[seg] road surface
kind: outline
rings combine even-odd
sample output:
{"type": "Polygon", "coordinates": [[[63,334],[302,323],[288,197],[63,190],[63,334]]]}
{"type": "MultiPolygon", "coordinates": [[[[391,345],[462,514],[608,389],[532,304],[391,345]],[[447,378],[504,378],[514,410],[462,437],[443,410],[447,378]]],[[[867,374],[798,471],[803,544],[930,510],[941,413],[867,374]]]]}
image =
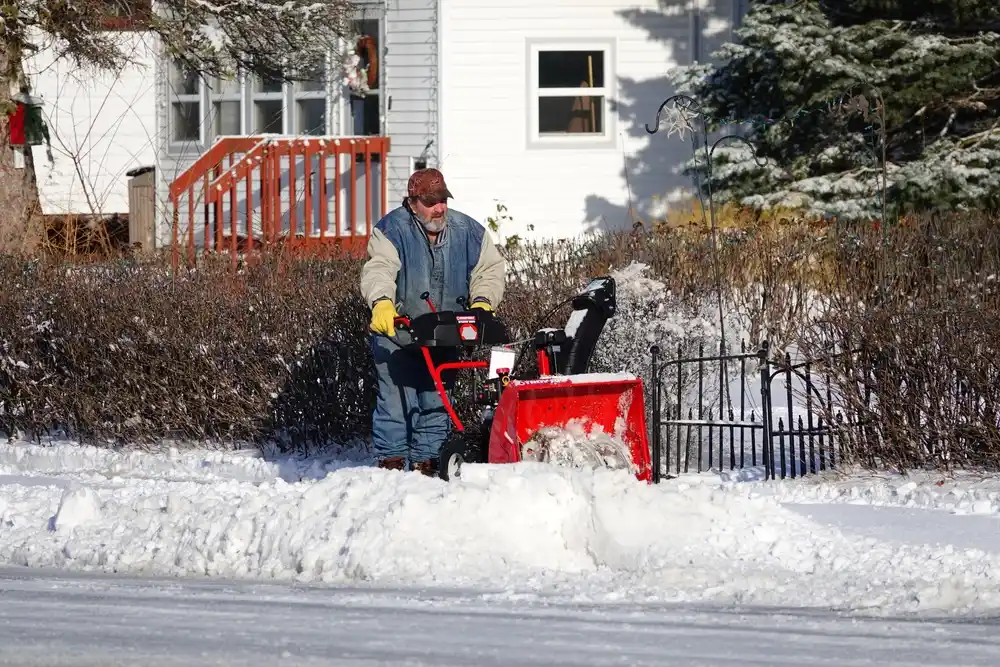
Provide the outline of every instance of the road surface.
{"type": "Polygon", "coordinates": [[[488,667],[502,665],[676,665],[845,667],[887,665],[994,666],[1000,655],[1000,633],[994,620],[852,616],[832,610],[775,609],[656,605],[588,605],[540,599],[519,601],[480,592],[350,588],[192,579],[152,579],[0,567],[0,664],[21,666],[144,665],[148,666],[257,665],[427,665],[488,667]]]}

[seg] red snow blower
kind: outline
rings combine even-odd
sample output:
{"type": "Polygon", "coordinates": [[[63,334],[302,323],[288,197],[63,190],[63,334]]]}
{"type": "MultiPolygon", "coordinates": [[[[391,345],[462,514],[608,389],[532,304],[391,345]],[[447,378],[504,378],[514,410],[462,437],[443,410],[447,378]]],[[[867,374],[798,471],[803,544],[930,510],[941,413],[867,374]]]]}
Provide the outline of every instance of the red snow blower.
{"type": "Polygon", "coordinates": [[[463,463],[503,464],[529,460],[630,469],[640,481],[651,481],[651,465],[646,428],[642,380],[631,375],[587,372],[599,335],[616,310],[615,281],[610,276],[593,279],[584,291],[569,300],[574,309],[563,329],[540,329],[524,343],[518,355],[505,326],[492,312],[466,309],[466,299],[459,299],[460,311],[438,311],[425,292],[422,296],[432,311],[414,318],[398,317],[396,321],[401,346],[420,348],[429,371],[458,435],[444,443],[439,453],[439,476],[445,480],[460,476],[463,463]],[[455,411],[442,380],[442,371],[485,370],[488,376],[477,385],[476,402],[480,407],[479,437],[467,438],[465,426],[455,411]],[[539,373],[521,376],[515,372],[528,343],[533,345],[539,373]],[[434,364],[431,348],[452,348],[459,360],[434,364]],[[475,350],[490,347],[489,360],[472,360],[475,350]]]}

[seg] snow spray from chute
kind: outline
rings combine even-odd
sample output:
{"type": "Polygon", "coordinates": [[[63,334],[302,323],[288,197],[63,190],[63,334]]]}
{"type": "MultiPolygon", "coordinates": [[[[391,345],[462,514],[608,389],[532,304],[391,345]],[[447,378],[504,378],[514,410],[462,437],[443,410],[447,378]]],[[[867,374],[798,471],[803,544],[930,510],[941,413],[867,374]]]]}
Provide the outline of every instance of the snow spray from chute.
{"type": "Polygon", "coordinates": [[[551,376],[530,380],[512,380],[506,388],[496,408],[489,440],[489,462],[494,463],[514,463],[525,460],[542,461],[562,465],[627,469],[643,482],[651,480],[651,464],[646,431],[642,380],[630,374],[591,373],[568,376],[551,376]]]}

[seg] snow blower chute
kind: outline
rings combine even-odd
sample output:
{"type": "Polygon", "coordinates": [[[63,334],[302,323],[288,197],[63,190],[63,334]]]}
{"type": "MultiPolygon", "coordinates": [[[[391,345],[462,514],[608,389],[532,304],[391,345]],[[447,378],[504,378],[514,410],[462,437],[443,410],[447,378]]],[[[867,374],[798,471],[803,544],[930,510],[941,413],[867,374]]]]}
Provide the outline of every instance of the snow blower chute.
{"type": "Polygon", "coordinates": [[[444,480],[459,476],[464,462],[498,464],[532,460],[565,465],[630,469],[640,481],[651,481],[651,467],[646,428],[642,380],[627,373],[588,373],[592,355],[606,322],[616,311],[615,280],[607,275],[590,281],[584,291],[571,299],[573,311],[563,329],[540,329],[523,345],[532,344],[538,371],[521,377],[516,372],[526,347],[517,355],[505,325],[491,313],[465,309],[465,299],[460,300],[461,311],[438,311],[424,293],[432,312],[411,319],[402,316],[396,320],[401,345],[419,347],[458,436],[441,447],[439,473],[444,480]],[[441,378],[443,370],[486,369],[487,377],[477,388],[477,403],[481,406],[478,437],[467,437],[465,426],[456,414],[441,378]],[[462,359],[435,365],[430,348],[457,348],[462,359]],[[469,358],[476,349],[490,347],[489,361],[469,358]]]}

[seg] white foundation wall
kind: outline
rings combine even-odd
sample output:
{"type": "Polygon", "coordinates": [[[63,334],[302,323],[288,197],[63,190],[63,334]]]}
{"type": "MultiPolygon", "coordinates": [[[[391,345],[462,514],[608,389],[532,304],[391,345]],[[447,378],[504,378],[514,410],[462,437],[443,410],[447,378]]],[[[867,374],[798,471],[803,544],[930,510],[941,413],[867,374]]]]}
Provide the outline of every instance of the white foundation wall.
{"type": "Polygon", "coordinates": [[[156,99],[154,79],[155,36],[148,33],[119,32],[112,35],[121,44],[133,63],[113,72],[79,69],[70,59],[60,58],[43,37],[38,43],[46,47],[25,61],[25,69],[32,86],[32,94],[44,100],[43,113],[49,128],[53,162],[49,161],[45,146],[34,146],[33,152],[41,202],[45,214],[107,214],[128,212],[128,171],[136,167],[156,165],[156,99]]]}
{"type": "Polygon", "coordinates": [[[676,172],[693,151],[690,141],[666,136],[665,128],[650,136],[644,125],[654,126],[657,109],[673,92],[666,75],[671,68],[707,58],[720,44],[733,39],[732,31],[743,11],[741,0],[702,0],[698,5],[650,0],[628,3],[609,0],[440,0],[442,26],[440,163],[454,198],[453,206],[486,224],[488,217],[509,216],[511,220],[501,220],[500,235],[540,238],[567,238],[602,229],[631,227],[634,222],[662,215],[669,201],[687,200],[692,190],[691,179],[676,172]],[[528,41],[611,44],[610,103],[605,120],[611,125],[613,145],[602,147],[528,148],[530,99],[528,41]],[[497,213],[498,203],[507,209],[497,213]]]}

